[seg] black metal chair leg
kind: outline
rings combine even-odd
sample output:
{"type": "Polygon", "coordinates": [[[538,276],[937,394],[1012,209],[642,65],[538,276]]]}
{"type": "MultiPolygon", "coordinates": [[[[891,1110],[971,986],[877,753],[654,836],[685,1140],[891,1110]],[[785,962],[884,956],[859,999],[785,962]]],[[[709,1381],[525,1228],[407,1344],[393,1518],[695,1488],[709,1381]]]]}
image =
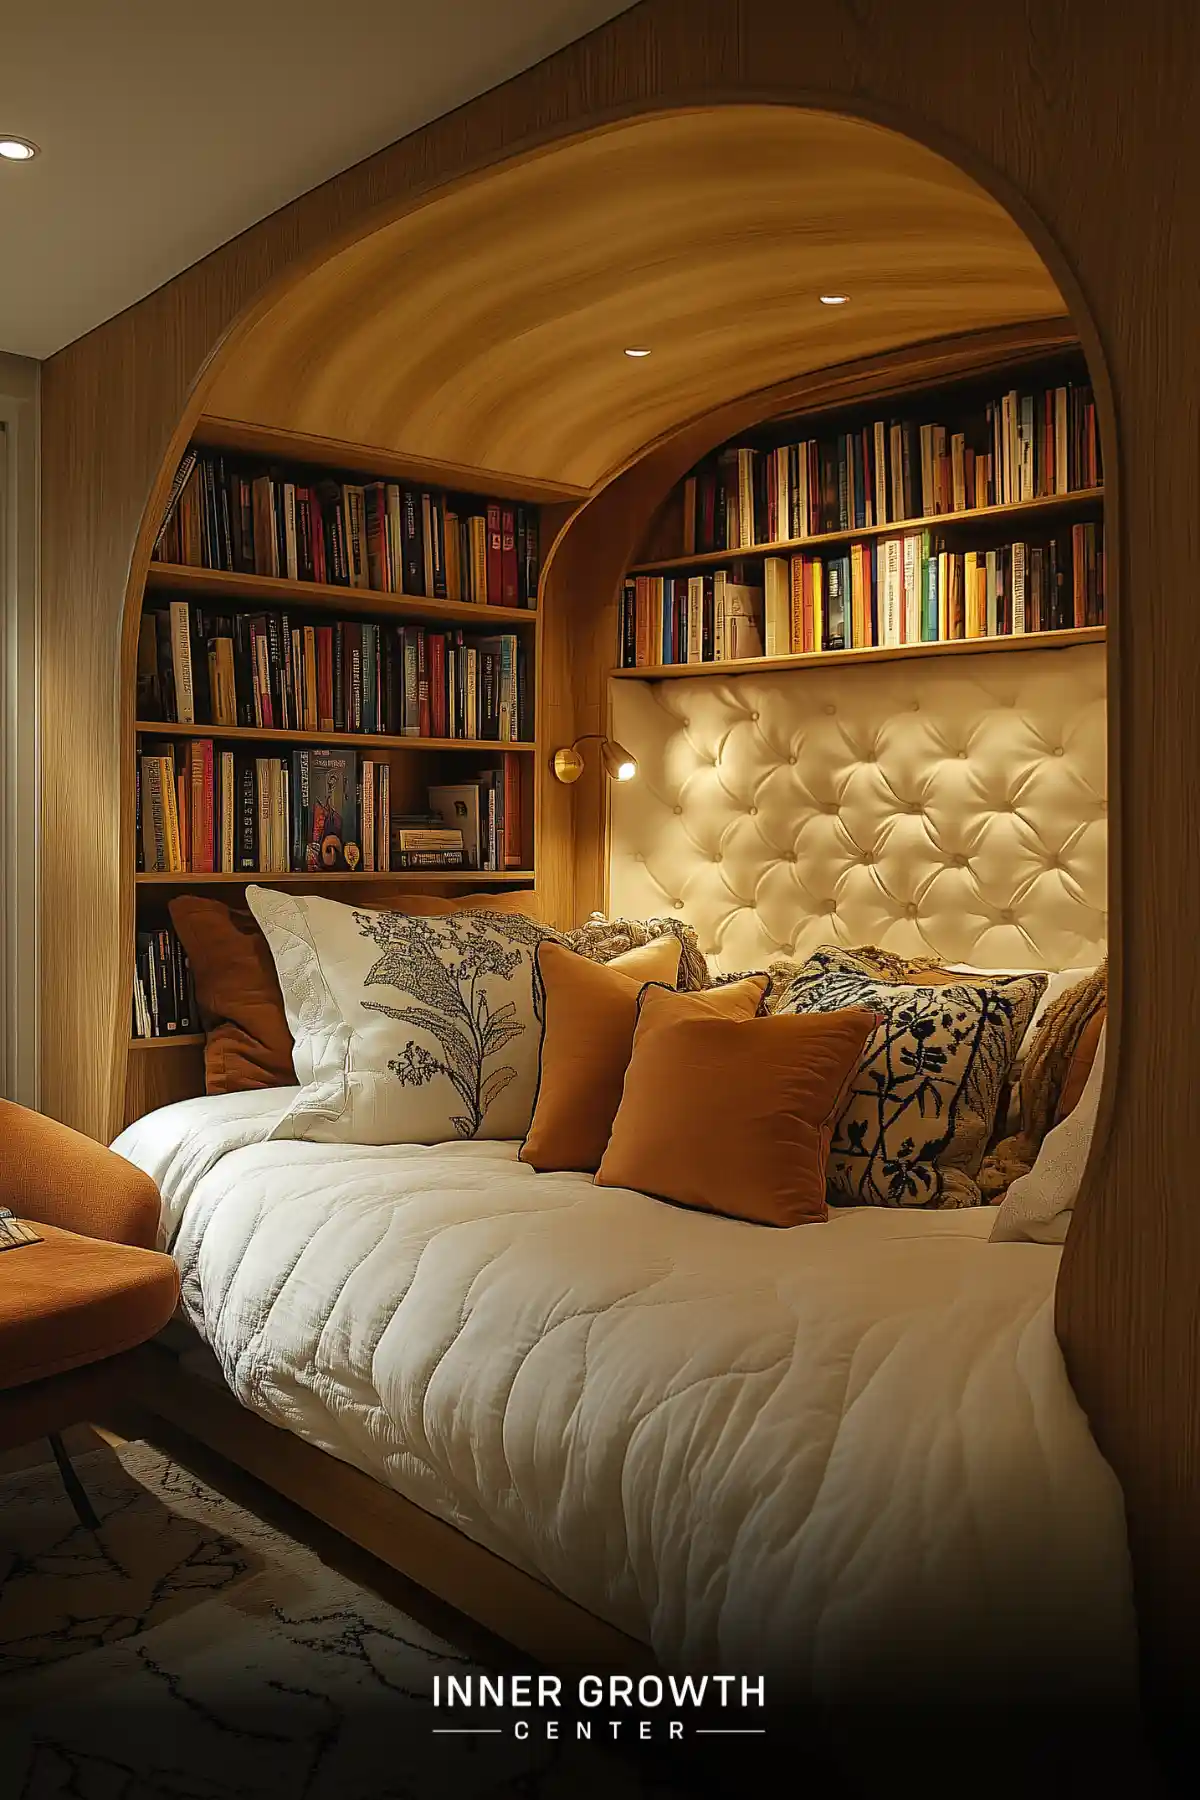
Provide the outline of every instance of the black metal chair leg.
{"type": "Polygon", "coordinates": [[[80,1523],[92,1532],[99,1529],[100,1521],[74,1468],[61,1438],[58,1434],[50,1434],[49,1441],[66,1490],[80,1523]]]}

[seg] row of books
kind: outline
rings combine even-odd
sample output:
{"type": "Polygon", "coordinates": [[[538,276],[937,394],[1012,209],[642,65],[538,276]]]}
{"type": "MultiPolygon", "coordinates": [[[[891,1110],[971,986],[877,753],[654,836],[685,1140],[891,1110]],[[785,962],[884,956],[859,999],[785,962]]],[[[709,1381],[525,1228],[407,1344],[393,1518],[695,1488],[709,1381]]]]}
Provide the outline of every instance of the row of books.
{"type": "Polygon", "coordinates": [[[313,625],[296,623],[285,613],[221,615],[181,600],[142,614],[138,648],[138,718],[146,721],[318,732],[336,731],[516,742],[525,734],[525,650],[514,632],[482,636],[422,626],[349,621],[313,625]]]}
{"type": "Polygon", "coordinates": [[[725,446],[684,480],[683,554],[707,553],[857,529],[1069,493],[1098,486],[1102,478],[1095,404],[1090,386],[1070,383],[1024,395],[1014,389],[988,405],[959,431],[941,424],[878,420],[856,429],[765,450],[749,446],[725,446]]]}
{"type": "Polygon", "coordinates": [[[1105,623],[1105,573],[1102,529],[1097,523],[1082,523],[1044,542],[1016,542],[987,550],[957,551],[927,529],[855,544],[842,554],[821,556],[808,553],[763,558],[761,581],[743,563],[709,575],[627,577],[622,596],[619,655],[622,668],[705,662],[1009,635],[1101,625],[1105,623]]]}
{"type": "Polygon", "coordinates": [[[537,508],[508,501],[453,494],[390,481],[360,482],[239,466],[218,452],[192,449],[181,463],[155,548],[157,560],[189,566],[475,603],[535,607],[539,568],[537,508]]]}
{"type": "Polygon", "coordinates": [[[191,971],[185,951],[173,929],[139,930],[136,935],[131,1034],[136,1039],[157,1038],[186,1034],[200,1029],[191,971]]]}
{"type": "Polygon", "coordinates": [[[295,749],[288,757],[257,756],[222,748],[210,739],[146,745],[136,765],[138,868],[151,873],[267,874],[339,871],[373,873],[422,868],[462,868],[496,872],[521,867],[522,813],[519,759],[505,753],[501,767],[460,783],[430,786],[428,813],[405,813],[392,806],[390,765],[336,748],[295,749]]]}

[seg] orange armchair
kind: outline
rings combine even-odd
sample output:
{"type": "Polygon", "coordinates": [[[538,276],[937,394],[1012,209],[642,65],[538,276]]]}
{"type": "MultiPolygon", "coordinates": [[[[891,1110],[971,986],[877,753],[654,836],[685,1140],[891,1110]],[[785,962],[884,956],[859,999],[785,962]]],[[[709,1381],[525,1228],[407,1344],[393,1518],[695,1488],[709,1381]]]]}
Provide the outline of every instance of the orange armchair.
{"type": "Polygon", "coordinates": [[[140,1349],[169,1321],[178,1299],[178,1273],[172,1259],[155,1251],[160,1209],[158,1190],[151,1179],[116,1154],[60,1124],[7,1101],[0,1101],[0,1203],[35,1227],[43,1241],[0,1253],[0,1449],[47,1435],[81,1520],[93,1528],[97,1522],[58,1436],[67,1425],[102,1414],[114,1401],[127,1400],[138,1392],[143,1365],[140,1349]]]}

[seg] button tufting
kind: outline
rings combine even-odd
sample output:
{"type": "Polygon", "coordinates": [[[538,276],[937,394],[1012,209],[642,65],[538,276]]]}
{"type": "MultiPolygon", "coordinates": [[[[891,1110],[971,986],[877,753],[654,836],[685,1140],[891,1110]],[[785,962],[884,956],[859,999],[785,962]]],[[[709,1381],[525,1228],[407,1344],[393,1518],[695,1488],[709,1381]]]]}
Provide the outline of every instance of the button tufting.
{"type": "Polygon", "coordinates": [[[905,916],[911,919],[917,917],[918,909],[915,903],[909,902],[905,908],[905,916]]]}
{"type": "Polygon", "coordinates": [[[1008,908],[1001,910],[1000,917],[1002,921],[1008,923],[1012,922],[1014,916],[1012,910],[1008,908]]]}
{"type": "Polygon", "coordinates": [[[635,857],[636,862],[643,865],[645,861],[645,856],[641,853],[637,853],[635,857]]]}
{"type": "Polygon", "coordinates": [[[683,808],[681,804],[676,804],[673,809],[674,814],[677,816],[681,816],[683,812],[683,808]]]}
{"type": "Polygon", "coordinates": [[[969,860],[967,856],[962,854],[955,854],[951,860],[954,866],[959,867],[965,867],[969,866],[969,860]]]}
{"type": "Polygon", "coordinates": [[[760,717],[759,711],[755,710],[749,714],[751,721],[757,722],[760,717]]]}
{"type": "Polygon", "coordinates": [[[795,766],[798,760],[797,755],[793,754],[788,757],[789,765],[795,766]]]}
{"type": "Polygon", "coordinates": [[[960,749],[957,753],[958,759],[963,760],[967,758],[968,753],[966,749],[960,749]]]}
{"type": "Polygon", "coordinates": [[[1057,746],[1052,753],[1057,757],[1062,757],[1065,753],[1063,746],[1057,746]]]}
{"type": "Polygon", "coordinates": [[[911,710],[915,711],[920,710],[920,704],[919,700],[915,699],[910,703],[911,710]]]}
{"type": "Polygon", "coordinates": [[[722,860],[722,853],[718,852],[713,855],[712,859],[713,863],[720,863],[722,860]]]}
{"type": "Polygon", "coordinates": [[[748,816],[755,817],[758,813],[758,807],[753,805],[747,809],[748,816]]]}
{"type": "Polygon", "coordinates": [[[823,708],[824,714],[831,716],[836,713],[836,708],[834,704],[830,703],[826,703],[823,708]]]}
{"type": "Polygon", "coordinates": [[[684,903],[681,899],[676,899],[673,903],[674,908],[677,910],[682,910],[684,903]]]}

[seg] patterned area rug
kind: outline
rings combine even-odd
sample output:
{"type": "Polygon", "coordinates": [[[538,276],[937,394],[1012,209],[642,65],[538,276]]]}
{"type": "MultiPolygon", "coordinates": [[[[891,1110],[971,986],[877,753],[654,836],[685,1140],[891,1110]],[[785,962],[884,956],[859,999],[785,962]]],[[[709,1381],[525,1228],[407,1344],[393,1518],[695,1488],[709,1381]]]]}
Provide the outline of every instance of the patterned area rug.
{"type": "Polygon", "coordinates": [[[283,1796],[290,1800],[508,1796],[547,1800],[618,1794],[667,1800],[690,1791],[598,1746],[433,1735],[432,1676],[478,1667],[457,1649],[142,1443],[79,1457],[75,1463],[102,1523],[96,1535],[79,1526],[52,1464],[0,1481],[0,1789],[7,1800],[73,1796],[78,1800],[236,1800],[283,1796]]]}

